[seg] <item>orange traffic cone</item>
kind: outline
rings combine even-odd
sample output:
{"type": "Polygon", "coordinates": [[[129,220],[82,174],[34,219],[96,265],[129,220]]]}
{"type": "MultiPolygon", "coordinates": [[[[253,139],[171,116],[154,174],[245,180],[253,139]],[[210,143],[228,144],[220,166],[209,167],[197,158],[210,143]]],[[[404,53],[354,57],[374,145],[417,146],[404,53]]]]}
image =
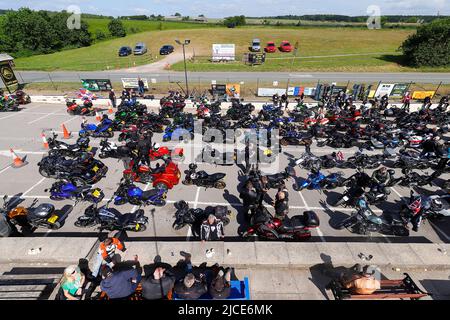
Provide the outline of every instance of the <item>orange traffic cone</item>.
{"type": "Polygon", "coordinates": [[[63,139],[69,139],[71,138],[71,134],[67,129],[65,126],[65,124],[62,124],[63,135],[63,139]]]}
{"type": "Polygon", "coordinates": [[[108,102],[108,113],[113,114],[114,112],[114,111],[111,104],[108,102]]]}
{"type": "Polygon", "coordinates": [[[45,149],[49,149],[49,145],[44,132],[42,132],[41,135],[43,142],[43,148],[45,149]]]}
{"type": "Polygon", "coordinates": [[[11,147],[10,151],[13,159],[13,163],[10,165],[14,168],[19,168],[27,164],[28,163],[18,156],[13,150],[11,147]]]}
{"type": "Polygon", "coordinates": [[[101,121],[101,117],[102,118],[97,108],[96,110],[96,119],[97,121],[101,121]]]}

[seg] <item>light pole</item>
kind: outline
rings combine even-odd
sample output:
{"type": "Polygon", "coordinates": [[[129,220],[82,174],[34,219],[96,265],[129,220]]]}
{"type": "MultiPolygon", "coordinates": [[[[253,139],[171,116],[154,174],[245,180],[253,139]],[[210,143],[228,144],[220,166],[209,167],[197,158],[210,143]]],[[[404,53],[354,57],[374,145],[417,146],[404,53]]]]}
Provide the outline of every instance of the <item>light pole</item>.
{"type": "Polygon", "coordinates": [[[187,74],[186,58],[185,53],[185,46],[190,44],[190,40],[188,39],[184,40],[184,42],[183,44],[180,40],[176,39],[175,42],[180,45],[182,46],[183,50],[184,67],[185,75],[186,93],[186,96],[189,97],[188,79],[187,74]]]}

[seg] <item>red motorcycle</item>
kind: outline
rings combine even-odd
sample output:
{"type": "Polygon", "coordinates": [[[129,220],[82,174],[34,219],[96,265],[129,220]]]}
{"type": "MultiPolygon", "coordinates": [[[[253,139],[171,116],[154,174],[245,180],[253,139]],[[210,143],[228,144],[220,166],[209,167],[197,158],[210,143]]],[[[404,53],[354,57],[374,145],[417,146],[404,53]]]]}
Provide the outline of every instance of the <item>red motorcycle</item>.
{"type": "Polygon", "coordinates": [[[203,119],[208,118],[211,116],[211,113],[209,108],[202,104],[197,107],[197,116],[199,119],[203,119]]]}
{"type": "Polygon", "coordinates": [[[176,148],[172,151],[171,151],[166,147],[161,147],[160,148],[158,144],[155,144],[151,150],[149,152],[150,161],[153,161],[161,159],[165,160],[169,160],[173,158],[177,158],[177,160],[182,160],[184,156],[184,152],[183,148],[176,148]]]}
{"type": "Polygon", "coordinates": [[[179,183],[181,173],[177,165],[173,161],[166,162],[166,164],[161,166],[157,165],[156,169],[152,169],[148,166],[144,165],[140,165],[136,170],[134,167],[134,159],[130,163],[129,169],[123,170],[124,179],[133,182],[148,183],[152,183],[154,188],[167,190],[172,188],[179,183]]]}
{"type": "Polygon", "coordinates": [[[90,104],[88,100],[85,100],[83,106],[77,105],[76,100],[72,100],[72,101],[67,100],[66,103],[67,108],[67,112],[71,115],[76,115],[91,116],[95,115],[95,111],[92,107],[92,103],[91,102],[90,104]]]}
{"type": "Polygon", "coordinates": [[[311,238],[311,229],[318,228],[319,226],[319,218],[315,212],[311,211],[305,211],[302,216],[298,215],[290,218],[288,217],[282,220],[273,217],[263,205],[257,208],[251,220],[251,227],[241,235],[245,238],[254,237],[269,240],[307,240],[311,238]]]}

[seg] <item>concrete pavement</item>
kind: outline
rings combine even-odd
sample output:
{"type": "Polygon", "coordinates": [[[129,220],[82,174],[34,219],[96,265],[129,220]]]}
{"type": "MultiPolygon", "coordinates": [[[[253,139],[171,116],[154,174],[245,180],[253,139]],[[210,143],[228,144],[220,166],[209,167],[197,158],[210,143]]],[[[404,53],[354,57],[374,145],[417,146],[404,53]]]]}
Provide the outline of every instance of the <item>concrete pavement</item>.
{"type": "MultiPolygon", "coordinates": [[[[432,83],[436,84],[441,82],[445,84],[450,83],[450,73],[412,73],[408,72],[402,73],[365,73],[361,72],[357,73],[337,72],[188,72],[188,77],[197,81],[210,81],[212,80],[232,82],[254,82],[258,79],[262,81],[281,81],[289,79],[293,81],[310,82],[324,81],[333,82],[348,82],[346,81],[371,83],[380,81],[389,83],[404,82],[432,83]]],[[[162,71],[154,72],[147,72],[145,68],[134,68],[130,71],[108,71],[76,72],[62,71],[50,72],[28,71],[18,71],[18,77],[26,83],[39,82],[77,82],[81,79],[109,79],[114,82],[120,82],[122,78],[137,77],[154,78],[159,82],[184,81],[184,72],[162,71]]]]}

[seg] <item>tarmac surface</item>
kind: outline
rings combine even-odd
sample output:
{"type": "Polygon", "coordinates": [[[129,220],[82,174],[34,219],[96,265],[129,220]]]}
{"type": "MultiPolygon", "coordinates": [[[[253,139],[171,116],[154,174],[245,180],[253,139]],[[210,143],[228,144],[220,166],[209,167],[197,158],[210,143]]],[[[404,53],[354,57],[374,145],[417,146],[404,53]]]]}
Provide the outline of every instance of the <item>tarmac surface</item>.
{"type": "MultiPolygon", "coordinates": [[[[82,119],[78,116],[71,116],[66,113],[64,104],[53,104],[34,103],[24,106],[22,111],[15,113],[0,113],[1,134],[0,139],[0,195],[6,194],[22,205],[28,205],[36,198],[41,202],[55,203],[56,209],[75,202],[63,201],[54,202],[49,199],[46,191],[56,180],[44,178],[39,174],[37,164],[46,153],[42,143],[41,132],[45,132],[49,137],[51,130],[55,130],[62,138],[61,125],[65,124],[69,131],[74,133],[68,142],[75,143],[82,119]],[[20,156],[26,158],[28,165],[17,169],[11,167],[12,160],[10,152],[11,147],[20,156]]],[[[218,205],[227,205],[232,212],[233,217],[230,224],[225,227],[226,241],[242,241],[238,231],[245,230],[246,226],[242,215],[238,187],[242,179],[241,169],[237,166],[217,166],[209,164],[199,164],[199,168],[209,173],[224,172],[227,186],[224,190],[210,189],[183,185],[181,182],[168,193],[168,204],[164,207],[143,207],[145,213],[150,219],[146,232],[128,232],[129,241],[185,241],[194,240],[191,229],[187,227],[177,231],[172,228],[175,210],[173,203],[180,200],[186,200],[192,208],[202,208],[218,205]]],[[[354,234],[347,230],[336,230],[333,225],[350,215],[353,209],[340,207],[335,209],[329,205],[344,191],[340,188],[324,192],[306,190],[299,192],[293,190],[294,178],[287,181],[290,197],[290,216],[301,214],[306,210],[314,210],[320,217],[320,228],[314,230],[311,242],[334,243],[338,242],[389,243],[450,243],[450,229],[449,218],[445,218],[441,221],[423,223],[418,232],[411,231],[410,237],[398,237],[389,235],[375,234],[365,236],[354,234]]],[[[78,203],[69,215],[63,227],[58,230],[37,229],[34,234],[35,237],[50,237],[63,242],[66,237],[78,237],[97,238],[100,232],[94,228],[79,228],[74,226],[75,221],[89,204],[85,203],[78,203]]],[[[121,178],[124,164],[114,159],[104,159],[104,163],[109,167],[108,175],[95,185],[105,192],[105,201],[111,198],[121,178]]],[[[403,198],[409,196],[409,188],[395,186],[388,201],[380,205],[371,207],[379,214],[396,214],[403,198]]],[[[276,171],[281,172],[294,159],[299,157],[304,151],[304,147],[283,147],[283,152],[279,157],[279,163],[276,171]]],[[[423,192],[442,194],[439,185],[448,179],[448,174],[440,177],[434,187],[427,187],[423,192]]],[[[336,151],[330,148],[318,148],[314,144],[311,151],[318,156],[336,151]]],[[[331,169],[322,171],[326,173],[341,171],[346,178],[355,172],[352,170],[331,169]]],[[[124,213],[136,210],[136,206],[125,205],[115,208],[124,213]]],[[[297,179],[306,178],[308,172],[296,166],[297,179]]],[[[182,144],[187,154],[188,148],[201,151],[201,145],[182,144]]],[[[186,161],[179,164],[183,179],[189,163],[186,161]]],[[[346,158],[354,154],[357,149],[342,149],[346,158]]],[[[91,143],[94,147],[98,146],[100,139],[91,137],[91,143]]],[[[153,142],[161,142],[161,134],[155,134],[153,142]]],[[[270,190],[269,195],[273,200],[276,190],[270,190]]],[[[94,117],[89,117],[87,122],[96,122],[94,117]]],[[[162,145],[174,146],[174,143],[162,143],[162,145]]],[[[140,184],[140,187],[149,189],[152,187],[140,184]]],[[[267,199],[269,211],[274,212],[267,199]]],[[[116,142],[118,133],[112,140],[116,142]]]]}

